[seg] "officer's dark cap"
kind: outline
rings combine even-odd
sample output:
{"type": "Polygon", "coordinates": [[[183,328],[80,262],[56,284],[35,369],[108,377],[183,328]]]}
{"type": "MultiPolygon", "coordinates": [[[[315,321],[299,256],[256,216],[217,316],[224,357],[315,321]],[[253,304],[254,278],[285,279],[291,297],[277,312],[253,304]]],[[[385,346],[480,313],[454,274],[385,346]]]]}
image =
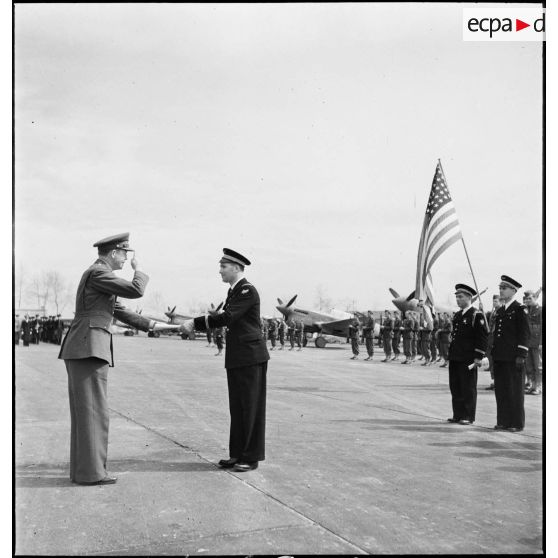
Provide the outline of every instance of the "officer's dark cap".
{"type": "Polygon", "coordinates": [[[244,266],[250,265],[251,263],[246,257],[235,251],[227,248],[223,248],[223,255],[219,262],[220,263],[235,263],[244,266]]]}
{"type": "Polygon", "coordinates": [[[517,281],[510,277],[506,275],[502,275],[501,278],[500,286],[508,286],[515,289],[516,290],[522,287],[522,285],[517,281]]]}
{"type": "Polygon", "coordinates": [[[476,295],[477,294],[476,290],[469,286],[465,284],[456,284],[455,287],[455,294],[462,293],[472,297],[476,295]]]}
{"type": "Polygon", "coordinates": [[[131,233],[127,232],[103,238],[92,245],[102,251],[108,251],[116,249],[119,249],[127,251],[135,251],[129,245],[129,238],[130,234],[131,233]]]}

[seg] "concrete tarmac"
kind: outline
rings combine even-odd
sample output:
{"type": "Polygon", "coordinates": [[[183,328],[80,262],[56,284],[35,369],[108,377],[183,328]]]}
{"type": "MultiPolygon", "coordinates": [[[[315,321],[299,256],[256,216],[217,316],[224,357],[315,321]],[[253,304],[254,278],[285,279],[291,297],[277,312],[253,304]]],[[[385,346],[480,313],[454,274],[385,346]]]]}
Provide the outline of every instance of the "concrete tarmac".
{"type": "Polygon", "coordinates": [[[70,483],[68,462],[70,422],[65,366],[57,357],[59,347],[46,344],[16,348],[15,365],[16,411],[16,554],[126,555],[317,554],[424,553],[433,554],[506,553],[542,553],[542,397],[525,395],[526,427],[522,433],[494,432],[496,409],[494,392],[483,389],[491,382],[488,372],[479,372],[477,418],[473,427],[446,423],[452,413],[447,368],[379,362],[384,355],[378,348],[373,362],[352,361],[349,345],[328,345],[324,350],[309,346],[301,351],[272,351],[268,372],[267,431],[266,459],[255,472],[235,473],[217,468],[217,460],[228,456],[228,400],[223,358],[203,340],[183,341],[176,337],[114,337],[115,367],[109,371],[109,403],[111,414],[108,471],[119,478],[115,485],[85,487],[70,483]]]}

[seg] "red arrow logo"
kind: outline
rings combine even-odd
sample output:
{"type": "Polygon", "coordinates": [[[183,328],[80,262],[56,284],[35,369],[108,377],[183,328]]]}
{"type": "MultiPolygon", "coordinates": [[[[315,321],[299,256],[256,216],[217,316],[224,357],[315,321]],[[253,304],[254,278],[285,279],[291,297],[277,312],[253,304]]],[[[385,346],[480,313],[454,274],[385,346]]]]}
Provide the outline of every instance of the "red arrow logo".
{"type": "Polygon", "coordinates": [[[530,24],[524,22],[524,21],[517,19],[516,20],[516,31],[519,31],[524,29],[531,26],[530,25],[530,24]]]}

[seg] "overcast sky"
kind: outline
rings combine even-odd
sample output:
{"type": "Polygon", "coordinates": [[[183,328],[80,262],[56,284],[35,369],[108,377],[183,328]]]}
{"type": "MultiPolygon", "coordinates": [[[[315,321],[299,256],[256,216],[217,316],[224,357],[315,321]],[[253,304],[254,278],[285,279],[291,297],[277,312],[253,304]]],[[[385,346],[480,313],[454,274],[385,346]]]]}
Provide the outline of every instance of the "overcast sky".
{"type": "MultiPolygon", "coordinates": [[[[338,308],[391,308],[389,286],[406,295],[414,289],[417,249],[427,200],[438,157],[442,162],[479,286],[496,294],[500,274],[507,274],[535,289],[542,281],[542,49],[539,42],[463,42],[462,11],[466,4],[340,4],[216,5],[151,5],[19,4],[15,6],[15,185],[16,269],[28,280],[37,272],[57,269],[74,287],[97,253],[91,244],[103,237],[128,230],[142,268],[151,276],[143,306],[149,307],[156,292],[164,305],[185,307],[223,300],[226,292],[217,272],[222,247],[234,248],[253,261],[246,274],[260,292],[263,312],[272,316],[277,297],[287,299],[297,293],[300,307],[314,307],[318,285],[338,308]]],[[[451,299],[455,282],[472,283],[462,245],[456,243],[436,264],[431,275],[440,303],[451,299]]],[[[129,265],[122,275],[131,278],[129,265]]]]}

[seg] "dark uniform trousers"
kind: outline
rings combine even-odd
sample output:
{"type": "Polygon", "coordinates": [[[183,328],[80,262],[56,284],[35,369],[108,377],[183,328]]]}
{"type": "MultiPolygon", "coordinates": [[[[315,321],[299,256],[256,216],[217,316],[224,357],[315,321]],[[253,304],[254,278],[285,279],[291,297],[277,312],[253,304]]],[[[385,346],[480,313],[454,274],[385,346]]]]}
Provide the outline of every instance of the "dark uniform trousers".
{"type": "Polygon", "coordinates": [[[517,367],[515,362],[493,360],[494,374],[495,393],[497,408],[497,424],[506,428],[513,427],[523,429],[525,424],[524,400],[525,380],[525,366],[517,367]]]}
{"type": "Polygon", "coordinates": [[[473,364],[475,359],[482,359],[486,351],[487,333],[483,315],[474,307],[470,306],[464,313],[462,309],[454,314],[452,326],[452,339],[449,349],[449,384],[452,400],[453,418],[457,420],[469,420],[474,423],[476,413],[478,372],[476,366],[469,370],[469,365],[473,364]]]}
{"type": "Polygon", "coordinates": [[[515,300],[508,307],[502,306],[495,311],[494,334],[492,352],[494,371],[495,394],[497,407],[497,425],[507,428],[524,428],[525,421],[524,404],[525,374],[525,365],[516,366],[516,357],[526,357],[528,352],[529,326],[527,315],[527,309],[515,300]]]}
{"type": "Polygon", "coordinates": [[[449,385],[452,398],[452,403],[453,417],[457,419],[467,419],[474,423],[476,414],[478,373],[476,367],[469,371],[467,363],[449,360],[449,385]]]}
{"type": "Polygon", "coordinates": [[[365,335],[365,344],[367,353],[370,358],[374,355],[374,341],[373,334],[369,336],[365,335]]]}
{"type": "Polygon", "coordinates": [[[266,393],[267,361],[256,365],[227,369],[227,377],[229,397],[229,405],[231,421],[230,428],[229,447],[230,457],[249,462],[265,460],[266,393]]]}

